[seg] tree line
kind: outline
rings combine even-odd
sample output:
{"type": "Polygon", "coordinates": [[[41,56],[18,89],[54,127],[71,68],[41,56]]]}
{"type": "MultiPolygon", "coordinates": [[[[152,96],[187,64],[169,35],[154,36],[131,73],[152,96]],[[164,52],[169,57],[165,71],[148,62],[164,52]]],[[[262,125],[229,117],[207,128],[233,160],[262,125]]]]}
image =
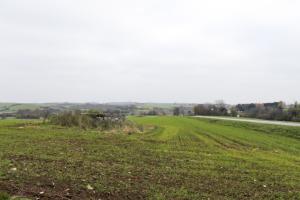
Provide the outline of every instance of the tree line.
{"type": "Polygon", "coordinates": [[[257,104],[253,103],[247,104],[240,104],[232,106],[224,104],[199,104],[194,107],[194,115],[204,115],[222,116],[245,117],[263,119],[270,120],[291,121],[300,122],[300,105],[296,102],[290,105],[287,105],[283,102],[274,102],[272,103],[265,103],[257,104]]]}

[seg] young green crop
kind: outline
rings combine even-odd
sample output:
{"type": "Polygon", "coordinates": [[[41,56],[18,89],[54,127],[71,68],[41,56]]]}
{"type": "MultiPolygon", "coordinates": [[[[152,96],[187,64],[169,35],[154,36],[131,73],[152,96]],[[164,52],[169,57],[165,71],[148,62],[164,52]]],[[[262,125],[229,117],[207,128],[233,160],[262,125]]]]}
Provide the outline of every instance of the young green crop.
{"type": "Polygon", "coordinates": [[[300,199],[300,151],[299,128],[236,122],[231,122],[183,117],[130,117],[128,118],[145,131],[129,135],[121,132],[107,133],[96,131],[85,131],[74,128],[66,128],[43,124],[37,121],[7,120],[0,120],[0,192],[5,192],[13,196],[21,196],[44,199],[172,199],[300,199]]]}

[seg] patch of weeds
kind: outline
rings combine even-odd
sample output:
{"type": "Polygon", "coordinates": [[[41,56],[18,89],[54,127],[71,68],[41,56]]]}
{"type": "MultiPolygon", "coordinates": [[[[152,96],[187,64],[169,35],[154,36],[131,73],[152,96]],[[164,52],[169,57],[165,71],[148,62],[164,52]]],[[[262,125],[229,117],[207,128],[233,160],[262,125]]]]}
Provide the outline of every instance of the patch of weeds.
{"type": "Polygon", "coordinates": [[[6,193],[2,192],[0,192],[0,200],[10,200],[10,196],[6,193]]]}

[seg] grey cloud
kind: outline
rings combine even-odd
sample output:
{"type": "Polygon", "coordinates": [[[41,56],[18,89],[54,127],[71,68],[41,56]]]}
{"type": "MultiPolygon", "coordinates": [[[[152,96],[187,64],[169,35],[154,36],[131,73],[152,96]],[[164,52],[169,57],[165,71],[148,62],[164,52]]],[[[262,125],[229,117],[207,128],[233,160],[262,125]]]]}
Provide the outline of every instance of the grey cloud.
{"type": "Polygon", "coordinates": [[[222,99],[230,103],[270,101],[281,100],[292,102],[300,97],[291,89],[300,84],[298,76],[300,72],[300,38],[299,11],[300,5],[299,1],[240,1],[236,0],[224,1],[219,0],[209,1],[184,0],[168,1],[123,1],[119,0],[105,1],[56,0],[52,1],[22,0],[2,0],[0,4],[0,84],[5,86],[0,92],[0,101],[40,102],[55,101],[95,101],[99,102],[114,101],[196,102],[204,102],[222,99]]]}

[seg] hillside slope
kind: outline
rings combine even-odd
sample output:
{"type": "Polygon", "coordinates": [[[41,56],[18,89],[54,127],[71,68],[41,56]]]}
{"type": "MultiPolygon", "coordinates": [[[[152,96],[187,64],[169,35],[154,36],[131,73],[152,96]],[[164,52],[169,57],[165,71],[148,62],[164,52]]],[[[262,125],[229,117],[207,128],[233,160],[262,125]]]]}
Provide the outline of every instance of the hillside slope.
{"type": "Polygon", "coordinates": [[[286,127],[266,125],[180,117],[130,117],[129,119],[137,124],[144,132],[127,135],[121,132],[105,133],[94,130],[84,131],[73,128],[64,128],[42,124],[38,121],[8,120],[0,120],[0,191],[7,192],[12,195],[19,195],[32,198],[51,199],[209,199],[298,199],[300,195],[300,129],[296,127],[286,127]]]}

